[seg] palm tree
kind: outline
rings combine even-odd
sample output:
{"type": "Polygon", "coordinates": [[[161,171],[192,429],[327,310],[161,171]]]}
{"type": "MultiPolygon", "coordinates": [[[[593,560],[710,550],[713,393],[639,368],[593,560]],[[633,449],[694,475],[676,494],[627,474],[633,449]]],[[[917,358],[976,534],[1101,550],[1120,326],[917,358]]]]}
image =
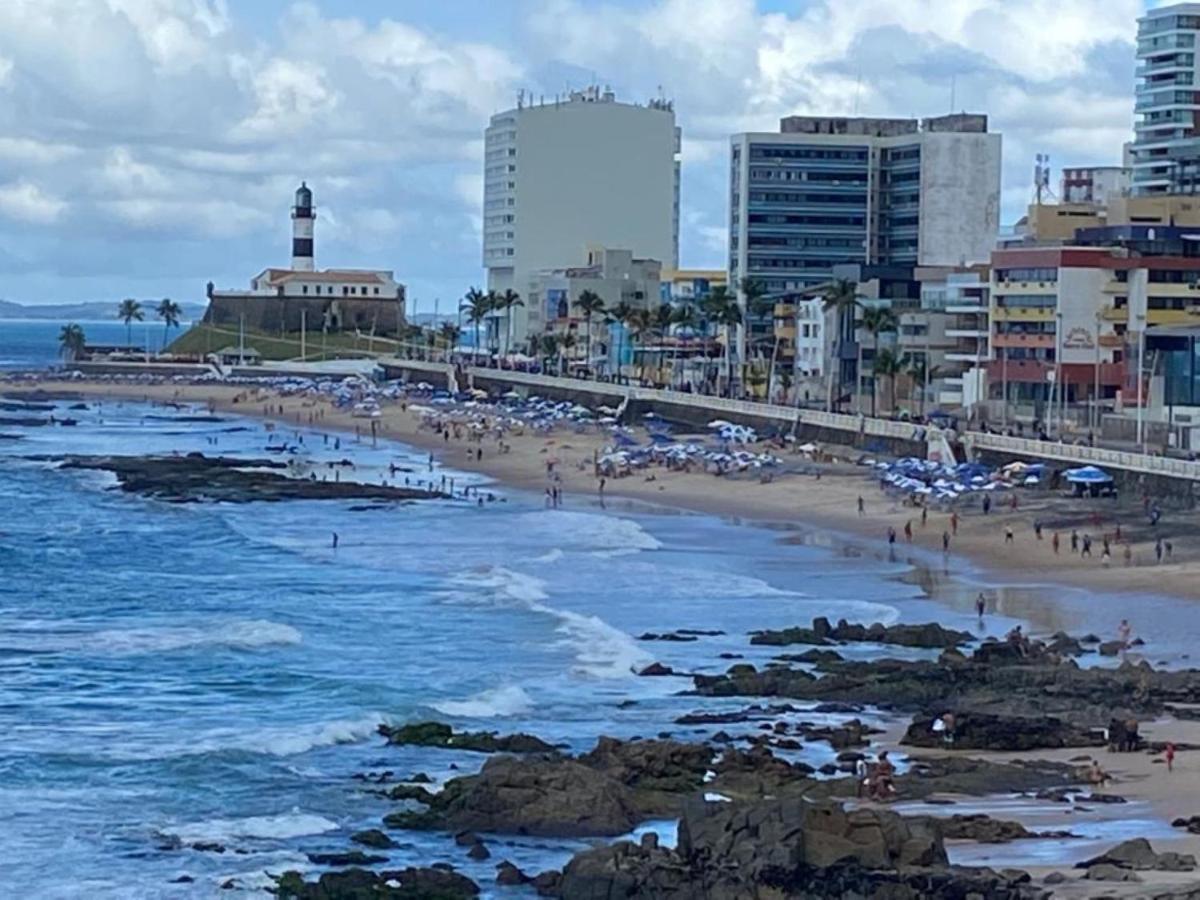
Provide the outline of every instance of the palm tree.
{"type": "Polygon", "coordinates": [[[76,323],[71,323],[62,327],[59,337],[60,351],[68,361],[72,361],[84,353],[86,342],[85,333],[80,325],[76,323]]]}
{"type": "Polygon", "coordinates": [[[155,311],[156,315],[164,321],[164,335],[163,348],[166,349],[170,328],[179,326],[181,311],[180,307],[173,301],[168,298],[164,298],[158,305],[155,311]]]}
{"type": "Polygon", "coordinates": [[[495,310],[504,312],[506,328],[504,346],[504,355],[508,356],[511,333],[512,317],[511,310],[515,307],[525,305],[516,292],[510,288],[505,290],[503,294],[498,295],[495,300],[495,310]]]}
{"type": "Polygon", "coordinates": [[[902,360],[905,372],[912,381],[913,387],[912,392],[913,398],[917,398],[918,415],[924,417],[925,393],[926,382],[935,379],[940,373],[939,367],[935,366],[930,367],[924,354],[905,354],[902,360]]]}
{"type": "Polygon", "coordinates": [[[473,287],[468,290],[459,308],[467,313],[467,321],[474,325],[475,339],[475,350],[479,352],[481,348],[480,339],[480,328],[491,309],[490,302],[491,294],[485,293],[477,288],[473,287]]]}
{"type": "MultiPolygon", "coordinates": [[[[656,321],[654,313],[647,309],[635,309],[628,320],[634,342],[640,344],[644,344],[648,335],[653,333],[656,321]]],[[[643,379],[645,375],[645,354],[643,353],[637,369],[639,379],[643,379]]]]}
{"type": "Polygon", "coordinates": [[[540,355],[542,358],[543,367],[549,370],[549,361],[556,358],[558,353],[558,336],[553,334],[540,335],[540,340],[535,337],[531,343],[531,349],[535,349],[533,355],[540,355]]]}
{"type": "Polygon", "coordinates": [[[889,348],[884,348],[876,352],[872,367],[873,375],[876,379],[880,377],[888,378],[890,383],[890,392],[891,396],[890,409],[894,411],[895,405],[895,386],[896,376],[902,369],[902,363],[896,353],[889,348]]]}
{"type": "Polygon", "coordinates": [[[673,308],[671,321],[677,330],[675,348],[675,362],[678,363],[679,351],[679,332],[686,329],[695,331],[698,320],[695,307],[688,302],[673,308]]]}
{"type": "MultiPolygon", "coordinates": [[[[879,334],[886,332],[894,332],[897,328],[897,318],[891,309],[884,307],[869,307],[864,310],[862,320],[862,328],[872,336],[873,350],[878,355],[879,334]]],[[[876,407],[877,387],[873,377],[872,394],[872,416],[876,416],[876,407]]]]}
{"type": "Polygon", "coordinates": [[[591,323],[594,316],[598,314],[603,315],[605,308],[605,303],[599,295],[590,290],[585,289],[581,292],[574,305],[584,315],[586,332],[585,339],[585,360],[590,370],[592,361],[591,350],[591,323]]]}
{"type": "Polygon", "coordinates": [[[144,320],[144,313],[140,304],[136,299],[128,298],[121,301],[118,312],[118,318],[122,319],[126,325],[127,329],[127,346],[132,346],[131,327],[131,323],[135,320],[140,321],[144,320]]]}
{"type": "Polygon", "coordinates": [[[453,322],[444,322],[440,328],[440,333],[448,358],[450,353],[457,347],[461,334],[461,328],[453,322]]]}
{"type": "Polygon", "coordinates": [[[840,357],[841,345],[844,339],[844,322],[848,311],[853,311],[859,304],[857,297],[857,286],[855,282],[844,279],[836,279],[828,285],[822,295],[823,312],[833,311],[835,315],[835,322],[832,358],[829,362],[831,392],[830,407],[840,406],[840,400],[844,384],[840,357]]]}
{"type": "MultiPolygon", "coordinates": [[[[606,313],[606,320],[610,323],[618,323],[622,325],[623,330],[628,330],[629,323],[636,310],[627,302],[623,300],[606,313]]],[[[622,374],[623,364],[624,333],[618,342],[616,367],[618,376],[622,374]]]]}
{"type": "Polygon", "coordinates": [[[741,307],[735,302],[728,302],[716,312],[715,322],[723,327],[725,335],[726,386],[728,395],[733,397],[731,344],[735,327],[742,325],[743,319],[741,307]]]}
{"type": "MultiPolygon", "coordinates": [[[[748,330],[754,322],[762,318],[769,310],[773,309],[773,301],[766,299],[766,287],[762,282],[750,277],[745,277],[740,280],[738,287],[739,292],[744,301],[741,311],[748,330]]],[[[743,370],[748,366],[750,353],[746,350],[744,357],[740,361],[743,370]]],[[[755,342],[748,338],[742,341],[739,349],[744,349],[755,342]]]]}
{"type": "Polygon", "coordinates": [[[568,331],[558,337],[558,343],[560,354],[559,375],[569,370],[566,362],[568,354],[577,346],[578,340],[574,332],[568,331]]]}

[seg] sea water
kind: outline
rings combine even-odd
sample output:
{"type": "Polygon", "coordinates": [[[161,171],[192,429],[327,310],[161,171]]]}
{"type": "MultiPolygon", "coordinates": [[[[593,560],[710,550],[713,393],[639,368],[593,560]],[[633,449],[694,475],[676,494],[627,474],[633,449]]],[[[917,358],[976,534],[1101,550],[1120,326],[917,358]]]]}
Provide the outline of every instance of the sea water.
{"type": "MultiPolygon", "coordinates": [[[[76,418],[77,426],[0,427],[0,647],[0,896],[34,892],[40,897],[210,897],[223,883],[254,889],[286,869],[314,870],[305,853],[349,849],[348,836],[396,809],[353,775],[390,770],[400,779],[422,771],[438,782],[477,769],[485,758],[474,753],[387,746],[376,733],[379,724],[438,719],[462,728],[528,731],[577,753],[590,748],[598,735],[702,738],[711,732],[671,724],[679,714],[697,709],[738,709],[746,702],[683,696],[688,679],[636,677],[633,671],[655,660],[685,672],[719,672],[731,664],[723,652],[762,666],[776,651],[748,645],[747,631],[805,623],[819,615],[856,621],[929,621],[970,628],[969,601],[956,613],[895,578],[910,566],[851,551],[836,540],[781,541],[781,532],[700,516],[569,495],[564,510],[439,465],[404,445],[328,438],[222,414],[204,422],[205,410],[90,401],[85,410],[60,401],[54,416],[76,418]],[[352,459],[359,480],[472,484],[493,502],[445,500],[398,504],[310,501],[239,504],[171,504],[123,493],[106,472],[62,470],[32,457],[54,454],[205,452],[260,458],[284,442],[294,451],[283,456],[325,473],[331,460],[352,459]],[[688,643],[641,641],[638,635],[684,628],[722,631],[688,643]],[[190,848],[207,841],[226,852],[190,848]]],[[[563,864],[580,842],[500,838],[492,842],[492,860],[472,863],[447,835],[398,832],[388,866],[449,862],[493,892],[495,862],[507,858],[531,872],[563,864]]],[[[807,745],[805,759],[817,764],[833,758],[825,745],[807,745]]]]}

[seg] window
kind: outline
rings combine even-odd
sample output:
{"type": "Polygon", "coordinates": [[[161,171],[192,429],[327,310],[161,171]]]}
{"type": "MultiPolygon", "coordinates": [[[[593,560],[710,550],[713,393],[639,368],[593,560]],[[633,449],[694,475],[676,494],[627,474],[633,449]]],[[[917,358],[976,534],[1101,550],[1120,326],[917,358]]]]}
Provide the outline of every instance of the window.
{"type": "Polygon", "coordinates": [[[302,285],[302,293],[307,295],[308,291],[308,286],[306,285],[302,285]]]}
{"type": "Polygon", "coordinates": [[[374,295],[379,295],[379,288],[377,287],[376,286],[373,290],[374,295]]]}

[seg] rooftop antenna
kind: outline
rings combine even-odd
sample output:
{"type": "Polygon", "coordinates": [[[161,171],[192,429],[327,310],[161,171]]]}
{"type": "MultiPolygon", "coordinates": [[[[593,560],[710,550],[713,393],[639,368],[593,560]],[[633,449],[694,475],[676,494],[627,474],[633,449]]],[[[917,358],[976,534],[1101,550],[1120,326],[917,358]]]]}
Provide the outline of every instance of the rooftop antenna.
{"type": "Polygon", "coordinates": [[[1050,187],[1051,162],[1049,154],[1038,153],[1035,160],[1034,179],[1034,201],[1037,206],[1042,205],[1044,200],[1054,198],[1056,199],[1050,187]]]}

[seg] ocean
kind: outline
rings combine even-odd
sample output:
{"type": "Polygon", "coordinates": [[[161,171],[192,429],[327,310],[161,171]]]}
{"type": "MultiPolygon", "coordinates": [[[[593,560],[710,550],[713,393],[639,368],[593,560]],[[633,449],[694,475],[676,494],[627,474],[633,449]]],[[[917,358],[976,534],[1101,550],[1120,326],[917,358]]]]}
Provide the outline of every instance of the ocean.
{"type": "MultiPolygon", "coordinates": [[[[49,368],[61,362],[59,335],[66,322],[28,319],[0,319],[0,371],[49,368]]],[[[157,351],[163,346],[164,334],[162,322],[153,320],[150,312],[147,321],[133,323],[128,331],[122,321],[82,321],[78,323],[83,329],[88,343],[94,345],[130,345],[157,351]]],[[[180,329],[171,329],[170,340],[179,335],[180,329]]]]}
{"type": "MultiPolygon", "coordinates": [[[[741,708],[746,702],[688,697],[686,679],[636,677],[632,670],[656,660],[682,671],[720,672],[725,652],[761,667],[775,651],[748,645],[747,631],[808,623],[816,615],[860,621],[931,621],[972,629],[970,585],[957,606],[931,601],[905,574],[913,569],[820,534],[770,528],[618,502],[604,510],[584,498],[561,510],[468,473],[432,470],[496,493],[490,505],[440,501],[372,508],[338,502],[173,505],[122,493],[104,473],[59,471],[36,455],[195,451],[261,457],[270,435],[259,422],[226,415],[213,422],[188,421],[188,411],[111,401],[58,405],[54,415],[76,418],[76,427],[0,425],[0,844],[0,895],[52,897],[210,897],[225,883],[252,890],[271,883],[267,872],[316,871],[306,853],[349,850],[348,834],[379,823],[397,804],[372,795],[355,774],[388,770],[400,778],[422,771],[438,781],[479,768],[485,757],[466,752],[387,746],[375,731],[380,724],[438,719],[469,730],[527,731],[577,752],[590,749],[598,735],[701,737],[711,732],[671,724],[684,711],[741,708]],[[722,631],[691,643],[643,642],[638,635],[684,628],[722,631]],[[224,853],[189,845],[219,843],[224,853]]],[[[474,862],[445,834],[398,833],[389,867],[450,862],[494,896],[495,863],[506,858],[531,873],[562,865],[582,843],[522,838],[494,838],[491,860],[474,862]]],[[[431,478],[426,455],[397,443],[327,445],[320,433],[305,431],[305,457],[315,463],[350,456],[361,479],[376,480],[392,463],[431,478]]],[[[818,765],[834,758],[826,744],[807,744],[799,757],[818,765]]],[[[1096,596],[1082,595],[1079,616],[1095,615],[1096,596]]],[[[999,633],[1018,619],[995,615],[988,628],[999,633]]],[[[1179,650],[1196,639],[1184,629],[1179,650]]]]}

